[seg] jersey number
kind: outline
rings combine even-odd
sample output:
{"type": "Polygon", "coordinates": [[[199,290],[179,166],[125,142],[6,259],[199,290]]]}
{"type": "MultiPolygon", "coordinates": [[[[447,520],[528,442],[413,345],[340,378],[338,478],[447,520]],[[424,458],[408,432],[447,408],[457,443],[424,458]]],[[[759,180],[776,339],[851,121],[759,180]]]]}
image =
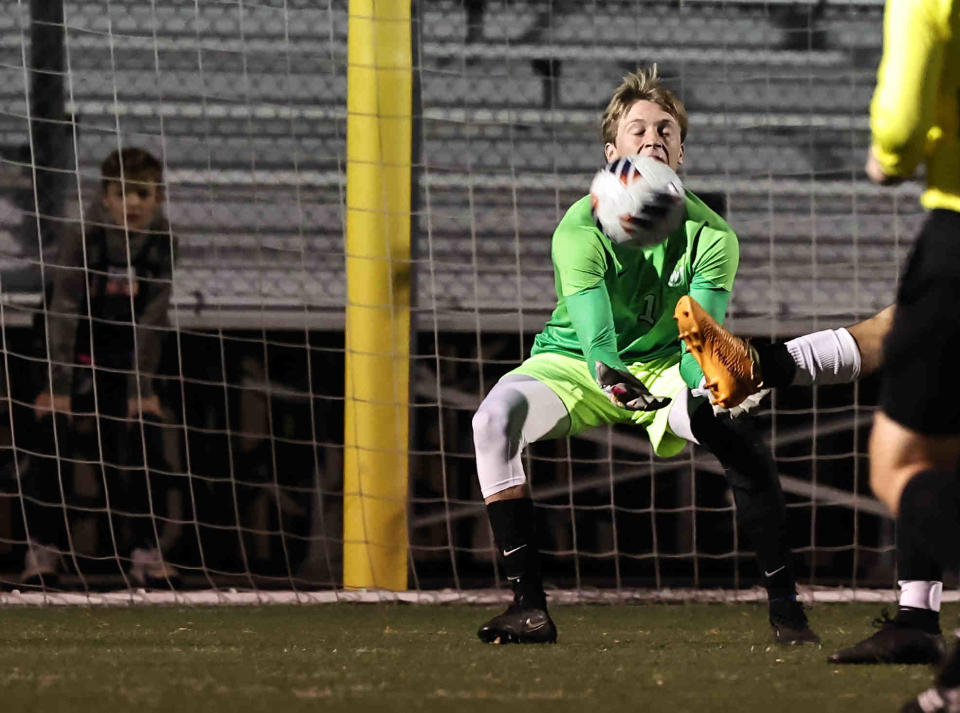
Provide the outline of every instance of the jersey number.
{"type": "Polygon", "coordinates": [[[646,323],[651,326],[655,324],[654,311],[656,300],[656,294],[648,294],[643,299],[642,309],[638,315],[637,321],[646,323]]]}

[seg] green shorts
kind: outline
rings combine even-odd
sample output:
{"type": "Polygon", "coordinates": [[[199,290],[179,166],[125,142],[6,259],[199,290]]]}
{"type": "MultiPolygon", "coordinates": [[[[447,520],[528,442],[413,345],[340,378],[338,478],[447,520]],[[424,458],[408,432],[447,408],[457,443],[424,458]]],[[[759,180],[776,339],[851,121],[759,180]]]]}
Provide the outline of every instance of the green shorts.
{"type": "MultiPolygon", "coordinates": [[[[570,418],[570,429],[568,435],[574,435],[594,426],[618,423],[633,423],[645,429],[656,454],[662,457],[672,457],[682,450],[687,441],[672,433],[668,426],[669,405],[656,411],[632,411],[614,405],[593,379],[584,360],[551,353],[540,353],[529,358],[510,373],[530,376],[546,384],[563,402],[570,418]]],[[[679,372],[679,351],[677,355],[646,362],[628,365],[629,371],[642,382],[654,396],[676,398],[686,386],[679,372]]]]}

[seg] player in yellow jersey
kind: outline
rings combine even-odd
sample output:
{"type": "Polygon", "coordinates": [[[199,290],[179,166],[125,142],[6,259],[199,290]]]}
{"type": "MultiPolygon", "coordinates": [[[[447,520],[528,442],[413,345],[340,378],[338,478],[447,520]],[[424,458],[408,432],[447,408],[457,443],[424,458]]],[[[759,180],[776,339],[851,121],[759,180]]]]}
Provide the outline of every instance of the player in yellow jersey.
{"type": "MultiPolygon", "coordinates": [[[[870,444],[871,487],[898,517],[898,549],[939,567],[956,570],[960,565],[960,404],[953,395],[956,378],[952,359],[960,347],[960,321],[950,317],[953,306],[960,300],[960,0],[887,0],[884,22],[884,49],[871,110],[872,142],[866,165],[867,176],[878,185],[893,185],[911,177],[921,163],[925,164],[927,185],[921,203],[930,212],[902,276],[893,323],[884,343],[881,409],[876,418],[870,444]]],[[[730,405],[761,386],[764,360],[740,345],[737,358],[743,362],[737,370],[704,368],[707,383],[714,383],[715,396],[730,405]]],[[[960,713],[960,647],[948,659],[936,685],[905,706],[905,711],[928,713],[960,713]]],[[[735,341],[710,334],[704,352],[720,344],[726,358],[739,349],[735,341]]],[[[698,320],[678,313],[679,331],[700,340],[698,320]]]]}
{"type": "MultiPolygon", "coordinates": [[[[871,109],[872,143],[866,166],[867,176],[878,185],[892,185],[910,177],[921,163],[925,164],[927,185],[921,201],[929,213],[901,278],[893,326],[885,342],[881,411],[876,415],[870,443],[871,487],[898,517],[898,539],[902,546],[922,552],[948,570],[960,569],[960,402],[955,398],[956,370],[953,360],[960,351],[960,322],[952,313],[960,298],[960,0],[887,0],[884,18],[884,48],[871,109]]],[[[927,713],[960,713],[960,649],[953,650],[934,686],[906,705],[903,710],[927,713]]]]}

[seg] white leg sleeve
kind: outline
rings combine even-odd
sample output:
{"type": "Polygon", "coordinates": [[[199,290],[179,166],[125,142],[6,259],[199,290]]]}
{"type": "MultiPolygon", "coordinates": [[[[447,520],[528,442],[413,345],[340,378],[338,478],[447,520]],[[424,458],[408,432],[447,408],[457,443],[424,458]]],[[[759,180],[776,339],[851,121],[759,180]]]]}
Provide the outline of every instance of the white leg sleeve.
{"type": "Polygon", "coordinates": [[[691,395],[691,390],[687,388],[680,391],[674,398],[669,407],[668,426],[674,434],[694,444],[699,444],[698,440],[694,437],[690,423],[690,418],[693,411],[704,402],[704,398],[696,398],[691,395]]]}
{"type": "Polygon", "coordinates": [[[528,443],[564,436],[569,430],[570,420],[563,402],[548,386],[534,378],[520,375],[507,375],[496,384],[481,404],[473,418],[473,429],[477,468],[481,491],[484,498],[511,487],[524,484],[526,480],[521,461],[521,451],[528,443]]]}
{"type": "Polygon", "coordinates": [[[855,380],[859,377],[861,366],[861,355],[855,340],[845,328],[826,330],[802,336],[787,342],[785,346],[795,361],[798,369],[792,384],[801,385],[848,383],[855,380]]]}

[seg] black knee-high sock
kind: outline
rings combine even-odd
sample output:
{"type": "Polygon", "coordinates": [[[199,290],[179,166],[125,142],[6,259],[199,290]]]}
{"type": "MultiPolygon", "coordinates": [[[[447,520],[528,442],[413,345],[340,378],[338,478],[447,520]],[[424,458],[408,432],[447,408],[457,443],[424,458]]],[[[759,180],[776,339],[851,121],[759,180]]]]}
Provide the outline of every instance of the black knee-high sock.
{"type": "Polygon", "coordinates": [[[960,487],[956,474],[936,471],[925,471],[911,477],[901,494],[898,521],[898,538],[925,553],[944,570],[955,570],[960,568],[960,487]]]}
{"type": "MultiPolygon", "coordinates": [[[[912,531],[907,533],[901,530],[897,534],[897,571],[899,580],[932,582],[942,580],[942,569],[917,541],[912,531]]],[[[940,634],[939,612],[929,609],[899,605],[896,619],[900,623],[932,633],[940,634]]]]}
{"type": "Polygon", "coordinates": [[[521,498],[495,501],[487,504],[487,511],[494,537],[503,559],[505,573],[519,597],[527,604],[545,608],[545,597],[542,586],[535,522],[535,512],[532,499],[528,497],[521,498]]]}
{"type": "Polygon", "coordinates": [[[725,416],[714,416],[710,408],[703,404],[691,417],[692,434],[719,459],[732,491],[737,508],[738,522],[750,544],[755,550],[769,598],[773,599],[795,596],[796,590],[791,551],[787,545],[785,503],[772,453],[760,437],[748,416],[732,419],[725,416]]]}
{"type": "MultiPolygon", "coordinates": [[[[911,544],[926,553],[946,571],[956,571],[960,566],[960,484],[956,473],[929,470],[918,473],[909,480],[901,493],[897,520],[898,538],[907,538],[911,544]]],[[[938,685],[952,688],[960,685],[960,658],[953,653],[937,677],[938,685]]]]}

